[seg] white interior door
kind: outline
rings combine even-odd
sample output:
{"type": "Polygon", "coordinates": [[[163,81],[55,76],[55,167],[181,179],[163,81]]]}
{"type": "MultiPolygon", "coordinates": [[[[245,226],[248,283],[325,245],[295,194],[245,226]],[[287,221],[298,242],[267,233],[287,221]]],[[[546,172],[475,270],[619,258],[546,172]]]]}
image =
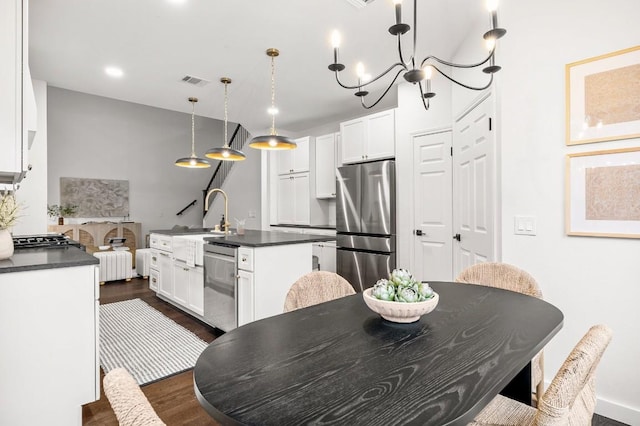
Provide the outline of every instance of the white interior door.
{"type": "Polygon", "coordinates": [[[488,96],[454,123],[454,148],[453,152],[454,174],[454,193],[453,198],[455,207],[453,220],[454,234],[459,234],[459,241],[454,242],[454,277],[467,267],[476,263],[495,260],[495,189],[497,184],[495,174],[495,133],[493,129],[492,117],[494,108],[493,96],[488,96]]]}
{"type": "Polygon", "coordinates": [[[432,280],[451,281],[453,268],[452,251],[453,246],[452,211],[452,161],[451,157],[452,137],[451,131],[438,133],[415,135],[412,141],[414,148],[414,219],[415,223],[414,232],[414,257],[411,271],[416,278],[423,280],[432,280]]]}

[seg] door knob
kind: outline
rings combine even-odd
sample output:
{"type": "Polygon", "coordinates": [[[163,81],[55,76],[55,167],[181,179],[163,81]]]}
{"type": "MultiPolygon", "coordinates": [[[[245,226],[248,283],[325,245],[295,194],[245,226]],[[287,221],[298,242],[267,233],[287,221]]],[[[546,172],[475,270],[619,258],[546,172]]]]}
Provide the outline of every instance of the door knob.
{"type": "Polygon", "coordinates": [[[414,229],[414,234],[417,236],[421,236],[423,235],[423,231],[420,229],[416,229],[415,231],[414,229]]]}
{"type": "Polygon", "coordinates": [[[461,241],[461,234],[458,233],[454,235],[453,238],[454,239],[458,241],[461,241]]]}

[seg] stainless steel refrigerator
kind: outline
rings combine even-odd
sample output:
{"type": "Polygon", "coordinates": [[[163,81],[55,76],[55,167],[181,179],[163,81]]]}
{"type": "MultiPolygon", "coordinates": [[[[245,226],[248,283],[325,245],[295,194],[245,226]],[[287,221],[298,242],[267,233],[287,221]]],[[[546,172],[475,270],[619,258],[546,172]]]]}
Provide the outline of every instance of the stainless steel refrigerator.
{"type": "Polygon", "coordinates": [[[373,286],[378,279],[387,277],[396,264],[395,163],[392,159],[375,162],[358,164],[339,167],[337,173],[336,223],[337,237],[337,273],[349,281],[357,292],[373,286]]]}

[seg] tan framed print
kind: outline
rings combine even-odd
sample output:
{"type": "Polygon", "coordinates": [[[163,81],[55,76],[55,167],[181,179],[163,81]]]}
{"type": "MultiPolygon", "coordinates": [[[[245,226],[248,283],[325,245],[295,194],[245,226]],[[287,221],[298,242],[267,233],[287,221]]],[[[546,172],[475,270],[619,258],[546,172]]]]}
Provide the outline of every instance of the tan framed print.
{"type": "Polygon", "coordinates": [[[640,137],[640,45],[630,48],[569,64],[565,66],[566,83],[566,145],[573,145],[640,137]]]}
{"type": "Polygon", "coordinates": [[[627,238],[640,238],[640,147],[570,154],[566,156],[566,184],[565,195],[567,235],[627,238]]]}

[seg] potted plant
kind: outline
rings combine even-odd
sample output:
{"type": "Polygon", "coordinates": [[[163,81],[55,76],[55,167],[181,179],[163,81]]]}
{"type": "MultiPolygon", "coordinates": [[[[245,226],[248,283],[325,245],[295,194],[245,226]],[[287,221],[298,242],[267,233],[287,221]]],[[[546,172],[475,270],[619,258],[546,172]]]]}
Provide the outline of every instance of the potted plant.
{"type": "Polygon", "coordinates": [[[64,206],[55,204],[53,205],[47,205],[47,214],[53,218],[58,217],[58,225],[64,225],[64,217],[72,216],[77,212],[78,206],[69,204],[64,206]]]}
{"type": "Polygon", "coordinates": [[[13,227],[19,218],[20,205],[16,201],[14,195],[11,193],[6,192],[4,193],[0,193],[0,260],[10,258],[13,254],[14,249],[13,240],[9,228],[13,227]]]}

